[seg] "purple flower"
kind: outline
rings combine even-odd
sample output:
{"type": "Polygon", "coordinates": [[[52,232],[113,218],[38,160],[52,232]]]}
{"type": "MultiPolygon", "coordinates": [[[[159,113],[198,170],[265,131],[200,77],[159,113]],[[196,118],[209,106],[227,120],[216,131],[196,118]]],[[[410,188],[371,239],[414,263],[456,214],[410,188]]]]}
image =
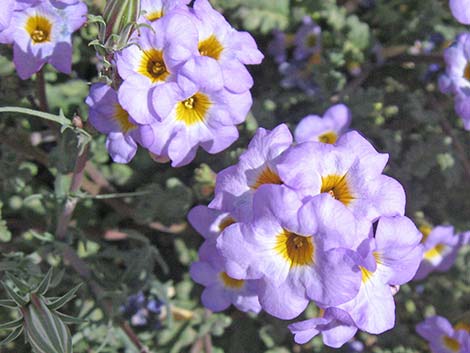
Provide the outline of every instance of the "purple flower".
{"type": "Polygon", "coordinates": [[[268,52],[274,59],[276,63],[281,64],[287,60],[286,39],[286,34],[278,29],[273,30],[273,38],[269,44],[268,48],[268,52]]]}
{"type": "Polygon", "coordinates": [[[416,326],[416,330],[420,336],[427,340],[429,343],[430,348],[433,353],[470,353],[470,337],[468,332],[464,329],[459,329],[457,324],[454,329],[446,318],[439,316],[434,316],[428,318],[416,326]]]}
{"type": "Polygon", "coordinates": [[[439,83],[440,88],[443,93],[459,94],[467,92],[470,90],[470,33],[462,33],[457,38],[455,43],[444,51],[444,57],[446,64],[446,74],[440,78],[439,83]]]}
{"type": "Polygon", "coordinates": [[[55,7],[47,0],[36,3],[30,0],[16,5],[18,10],[13,12],[10,26],[0,35],[0,41],[7,43],[13,43],[14,61],[19,77],[23,79],[27,79],[42,68],[45,63],[49,63],[59,71],[69,74],[71,70],[72,52],[71,35],[85,23],[86,19],[87,8],[85,4],[81,2],[61,8],[55,7]]]}
{"type": "Polygon", "coordinates": [[[241,155],[238,164],[229,167],[218,173],[216,181],[215,194],[214,200],[210,203],[210,207],[226,211],[232,213],[238,219],[242,220],[251,218],[252,212],[252,199],[254,194],[259,187],[264,184],[282,184],[277,169],[277,163],[280,154],[290,147],[292,143],[292,136],[288,128],[285,124],[281,124],[271,131],[267,130],[263,128],[259,128],[248,146],[247,150],[241,155]]]}
{"type": "Polygon", "coordinates": [[[236,223],[236,221],[228,212],[224,212],[216,209],[210,208],[206,206],[198,205],[190,210],[188,214],[188,219],[191,224],[197,232],[207,240],[215,240],[225,228],[234,223],[236,223]]]}
{"type": "Polygon", "coordinates": [[[351,339],[357,333],[357,328],[348,313],[340,309],[334,308],[329,308],[325,310],[320,310],[320,317],[294,323],[289,325],[289,329],[294,335],[295,342],[299,344],[305,344],[321,332],[324,344],[331,347],[338,348],[351,339]]]}
{"type": "Polygon", "coordinates": [[[148,22],[153,22],[161,18],[172,10],[177,9],[185,9],[187,4],[192,0],[141,0],[141,11],[144,12],[143,16],[145,20],[150,21],[148,22]]]}
{"type": "Polygon", "coordinates": [[[200,261],[193,263],[190,269],[190,274],[194,281],[206,287],[202,294],[201,299],[204,306],[211,310],[216,312],[224,310],[232,304],[242,311],[251,311],[257,313],[261,310],[257,294],[257,281],[249,280],[240,280],[230,277],[224,270],[223,261],[213,242],[206,241],[200,251],[200,261]]]}
{"type": "Polygon", "coordinates": [[[401,285],[411,280],[417,271],[422,255],[421,234],[409,218],[400,216],[397,217],[382,217],[378,222],[375,237],[364,241],[358,248],[358,257],[357,262],[362,274],[362,283],[359,292],[355,298],[350,302],[337,306],[349,314],[358,328],[372,334],[378,334],[390,329],[395,325],[395,305],[392,291],[390,286],[401,285]]]}
{"type": "Polygon", "coordinates": [[[290,89],[297,88],[302,90],[305,94],[309,96],[313,96],[317,93],[319,89],[317,85],[312,79],[312,71],[310,65],[304,62],[295,61],[291,62],[284,62],[279,65],[279,71],[283,77],[280,84],[282,88],[290,89]]]}
{"type": "Polygon", "coordinates": [[[424,252],[422,262],[414,279],[419,280],[427,277],[430,273],[435,271],[442,272],[448,271],[455,261],[461,246],[467,243],[470,236],[470,232],[455,235],[453,226],[438,226],[433,229],[429,227],[421,227],[420,229],[423,235],[423,240],[424,252]]]}
{"type": "Polygon", "coordinates": [[[119,90],[119,99],[122,105],[134,118],[136,122],[143,124],[149,124],[163,119],[169,114],[169,110],[164,110],[160,107],[177,103],[169,97],[174,97],[175,83],[175,74],[182,65],[197,52],[197,31],[189,17],[179,13],[173,13],[158,21],[151,23],[151,28],[143,27],[132,39],[137,43],[128,47],[116,55],[116,62],[119,74],[124,80],[119,90]],[[160,114],[156,113],[153,107],[153,99],[160,108],[160,114]]]}
{"type": "Polygon", "coordinates": [[[193,65],[195,61],[189,61],[181,69],[178,79],[178,84],[174,84],[171,98],[166,101],[155,99],[157,112],[162,111],[169,111],[168,116],[161,122],[155,123],[155,143],[150,147],[150,151],[160,156],[168,156],[172,161],[172,166],[182,166],[192,162],[199,146],[211,154],[218,153],[230,146],[238,137],[238,132],[236,125],[241,123],[245,120],[252,103],[250,92],[236,94],[224,89],[215,89],[214,83],[207,79],[211,74],[211,67],[193,65]]]}
{"type": "Polygon", "coordinates": [[[135,123],[126,110],[119,104],[116,92],[110,86],[100,83],[92,85],[90,93],[86,100],[89,107],[89,121],[96,129],[102,133],[107,134],[106,147],[113,160],[118,163],[128,163],[134,156],[137,150],[137,142],[141,143],[144,147],[152,143],[154,133],[151,125],[139,125],[135,123]]]}
{"type": "Polygon", "coordinates": [[[470,90],[469,88],[468,93],[466,89],[465,92],[456,95],[454,104],[454,108],[458,116],[462,119],[464,127],[466,130],[470,131],[470,90]]]}
{"type": "Polygon", "coordinates": [[[14,9],[15,9],[15,0],[5,0],[4,4],[2,6],[2,10],[0,13],[0,32],[4,30],[9,27],[14,9]]]}
{"type": "MultiPolygon", "coordinates": [[[[195,59],[201,67],[217,64],[221,68],[220,76],[226,88],[232,92],[241,93],[250,89],[253,84],[253,80],[250,74],[244,65],[261,63],[263,55],[258,49],[255,41],[249,33],[235,30],[225,19],[220,13],[213,9],[208,0],[195,0],[192,11],[195,23],[198,29],[199,35],[198,49],[201,57],[195,59]]],[[[211,78],[213,81],[219,80],[219,76],[214,72],[211,78]]]]}
{"type": "Polygon", "coordinates": [[[348,128],[351,121],[351,113],[348,107],[343,104],[338,104],[329,108],[325,113],[323,117],[320,117],[316,115],[309,115],[303,118],[299,123],[294,134],[296,142],[300,143],[308,141],[316,141],[326,143],[334,144],[337,140],[345,131],[348,128]]]}
{"type": "Polygon", "coordinates": [[[315,54],[320,52],[321,48],[321,28],[313,21],[311,17],[305,15],[302,25],[296,33],[294,43],[295,41],[294,58],[296,60],[302,60],[306,59],[315,54]]]}
{"type": "Polygon", "coordinates": [[[261,305],[271,315],[284,319],[291,319],[299,315],[306,307],[310,299],[325,305],[335,305],[343,303],[353,298],[359,290],[361,276],[350,257],[347,249],[353,247],[358,240],[355,230],[355,220],[352,214],[342,205],[333,201],[329,196],[323,195],[313,198],[303,205],[296,193],[281,185],[262,185],[255,194],[253,201],[253,221],[246,223],[237,223],[225,229],[217,240],[217,247],[224,258],[226,271],[231,277],[239,279],[260,279],[258,292],[261,305]]]}
{"type": "Polygon", "coordinates": [[[290,187],[298,191],[302,197],[307,198],[322,193],[326,193],[351,210],[362,224],[360,232],[366,232],[372,222],[383,216],[404,215],[405,193],[399,182],[392,178],[381,174],[388,159],[388,155],[378,153],[368,141],[355,131],[351,131],[342,136],[335,145],[313,142],[305,142],[292,147],[281,156],[277,167],[281,180],[290,187]]]}
{"type": "Polygon", "coordinates": [[[465,24],[470,24],[470,1],[468,0],[450,0],[449,3],[452,14],[460,23],[465,24]]]}

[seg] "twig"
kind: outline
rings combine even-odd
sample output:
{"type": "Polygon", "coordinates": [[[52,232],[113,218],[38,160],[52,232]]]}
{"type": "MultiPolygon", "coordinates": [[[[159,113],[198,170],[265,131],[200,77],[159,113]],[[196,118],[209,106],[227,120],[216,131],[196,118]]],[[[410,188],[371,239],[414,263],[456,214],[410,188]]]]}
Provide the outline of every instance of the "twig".
{"type": "MultiPolygon", "coordinates": [[[[63,210],[59,217],[57,226],[56,231],[56,237],[61,240],[65,238],[67,231],[68,226],[70,222],[72,215],[78,201],[78,197],[68,197],[63,210]]],[[[84,172],[85,165],[88,157],[89,143],[84,148],[83,152],[79,154],[76,160],[73,172],[72,179],[69,192],[73,194],[78,192],[82,183],[84,172]]]]}
{"type": "Polygon", "coordinates": [[[136,347],[141,351],[138,352],[143,353],[150,353],[149,349],[142,344],[137,336],[130,326],[127,322],[123,322],[121,325],[122,330],[125,332],[128,337],[136,347]]]}
{"type": "Polygon", "coordinates": [[[190,349],[189,353],[200,353],[202,351],[203,347],[203,342],[202,338],[198,338],[193,344],[190,349]]]}
{"type": "MultiPolygon", "coordinates": [[[[206,333],[204,336],[204,345],[205,353],[212,353],[213,351],[212,341],[210,333],[206,333]]],[[[207,321],[208,320],[212,313],[210,310],[206,309],[205,309],[204,313],[204,317],[207,321]]]]}

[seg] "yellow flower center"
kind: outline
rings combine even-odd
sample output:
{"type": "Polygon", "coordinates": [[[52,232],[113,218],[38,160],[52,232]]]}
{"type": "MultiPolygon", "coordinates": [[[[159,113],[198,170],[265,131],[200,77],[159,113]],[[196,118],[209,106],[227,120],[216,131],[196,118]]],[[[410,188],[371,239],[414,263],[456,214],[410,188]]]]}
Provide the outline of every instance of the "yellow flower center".
{"type": "Polygon", "coordinates": [[[295,234],[284,229],[281,233],[277,235],[274,250],[286,260],[290,264],[290,268],[298,266],[304,266],[314,264],[314,245],[311,237],[307,237],[295,234]]]}
{"type": "Polygon", "coordinates": [[[362,282],[365,283],[372,277],[373,274],[374,273],[361,266],[359,266],[359,267],[361,271],[362,278],[362,282]]]}
{"type": "Polygon", "coordinates": [[[419,229],[423,236],[421,242],[421,243],[425,243],[428,237],[432,230],[432,227],[431,227],[427,225],[423,225],[419,227],[419,229]]]}
{"type": "Polygon", "coordinates": [[[128,112],[124,110],[120,104],[116,103],[115,106],[115,110],[114,119],[117,121],[121,128],[122,132],[126,133],[135,128],[136,128],[136,125],[135,125],[129,121],[129,116],[128,112]]]}
{"type": "Polygon", "coordinates": [[[319,136],[318,138],[320,142],[330,144],[334,144],[337,140],[338,137],[336,133],[332,131],[329,131],[319,136]]]}
{"type": "Polygon", "coordinates": [[[463,77],[468,80],[470,81],[470,62],[468,62],[464,70],[464,72],[463,77]]]}
{"type": "Polygon", "coordinates": [[[443,340],[443,343],[446,348],[453,352],[459,352],[460,350],[460,344],[457,340],[452,338],[448,336],[444,336],[442,340],[443,340]]]}
{"type": "Polygon", "coordinates": [[[446,245],[442,244],[439,244],[424,253],[424,259],[429,260],[431,260],[439,256],[443,253],[446,248],[446,245]]]}
{"type": "Polygon", "coordinates": [[[159,19],[163,16],[163,11],[161,10],[159,11],[154,11],[149,13],[145,15],[145,17],[148,21],[153,22],[159,19]]]}
{"type": "Polygon", "coordinates": [[[49,42],[51,38],[52,24],[47,18],[36,14],[36,15],[29,17],[26,23],[25,29],[29,34],[31,38],[33,44],[37,44],[47,42],[49,42]]]}
{"type": "Polygon", "coordinates": [[[470,323],[459,321],[454,327],[455,330],[462,330],[466,331],[470,333],[470,323]]]}
{"type": "Polygon", "coordinates": [[[184,122],[188,126],[203,122],[205,121],[206,115],[209,109],[212,104],[208,96],[202,93],[197,93],[189,98],[185,100],[178,103],[176,109],[176,120],[184,122]]]}
{"type": "Polygon", "coordinates": [[[200,42],[198,47],[199,51],[202,56],[208,56],[218,60],[224,48],[215,35],[211,35],[211,36],[204,40],[200,42]]]}
{"type": "Polygon", "coordinates": [[[341,202],[345,205],[349,205],[354,198],[352,194],[349,186],[346,179],[346,175],[340,176],[341,175],[331,174],[333,175],[328,175],[321,178],[322,180],[321,193],[328,193],[334,198],[341,202]]]}
{"type": "Polygon", "coordinates": [[[312,48],[316,46],[317,42],[317,36],[314,34],[309,34],[306,39],[305,42],[306,46],[310,48],[312,48]]]}
{"type": "Polygon", "coordinates": [[[283,184],[283,183],[278,175],[269,167],[265,167],[262,171],[258,176],[255,182],[251,187],[251,188],[255,190],[259,188],[261,185],[268,184],[275,184],[279,185],[283,184]]]}
{"type": "Polygon", "coordinates": [[[151,49],[143,52],[142,57],[137,71],[141,74],[147,77],[154,83],[158,82],[165,81],[170,74],[166,67],[165,63],[163,59],[163,54],[161,50],[151,49]]]}
{"type": "Polygon", "coordinates": [[[221,272],[220,274],[220,278],[224,286],[228,287],[232,289],[238,289],[242,288],[245,282],[244,280],[238,280],[231,277],[225,272],[221,272]]]}
{"type": "Polygon", "coordinates": [[[236,223],[235,219],[229,216],[227,217],[226,217],[220,222],[219,227],[220,232],[221,232],[227,228],[229,226],[235,223],[236,223]]]}

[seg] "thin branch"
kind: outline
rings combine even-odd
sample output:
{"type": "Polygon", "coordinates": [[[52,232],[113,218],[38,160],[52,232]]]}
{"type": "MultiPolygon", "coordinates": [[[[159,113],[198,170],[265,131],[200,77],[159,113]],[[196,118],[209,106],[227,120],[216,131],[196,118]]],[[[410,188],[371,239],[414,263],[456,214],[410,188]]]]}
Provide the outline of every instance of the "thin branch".
{"type": "Polygon", "coordinates": [[[125,332],[128,337],[132,342],[139,350],[139,353],[150,353],[149,349],[140,342],[140,340],[127,322],[123,322],[121,325],[121,329],[125,332]]]}
{"type": "MultiPolygon", "coordinates": [[[[69,223],[78,201],[78,198],[69,196],[66,201],[64,208],[59,216],[55,234],[57,238],[61,240],[65,239],[69,223]]],[[[84,148],[82,153],[78,155],[75,164],[72,177],[69,193],[73,194],[78,192],[82,183],[84,172],[85,165],[87,161],[89,148],[89,143],[84,148]]]]}

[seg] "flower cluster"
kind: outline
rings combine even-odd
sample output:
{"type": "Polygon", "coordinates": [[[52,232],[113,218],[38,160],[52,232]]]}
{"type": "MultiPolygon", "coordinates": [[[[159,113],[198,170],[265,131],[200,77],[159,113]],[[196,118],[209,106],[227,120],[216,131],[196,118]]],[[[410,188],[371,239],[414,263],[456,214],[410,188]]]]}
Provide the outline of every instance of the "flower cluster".
{"type": "MultiPolygon", "coordinates": [[[[350,131],[339,137],[341,130],[330,126],[326,129],[313,131],[311,140],[299,133],[296,145],[287,126],[282,124],[271,131],[260,128],[237,163],[217,174],[214,200],[207,207],[198,206],[189,213],[189,221],[206,239],[199,251],[200,260],[191,267],[192,278],[206,287],[202,298],[204,305],[213,310],[221,310],[233,304],[241,310],[257,312],[261,309],[280,319],[290,320],[300,315],[310,302],[321,308],[319,317],[289,325],[297,343],[306,342],[321,332],[326,345],[338,348],[352,337],[359,329],[376,335],[394,327],[395,307],[393,296],[399,286],[413,278],[422,258],[421,234],[410,219],[404,216],[405,196],[403,188],[396,180],[382,174],[389,156],[377,152],[369,142],[356,131],[350,131]],[[328,132],[336,138],[320,139],[315,134],[328,132]]],[[[349,122],[349,111],[343,104],[329,109],[323,120],[340,122],[342,127],[349,122]]],[[[315,123],[307,120],[306,125],[315,123]]]]}
{"type": "Polygon", "coordinates": [[[439,316],[428,317],[424,322],[417,325],[416,330],[421,337],[428,341],[430,349],[432,353],[470,353],[470,325],[465,322],[459,322],[453,327],[446,318],[439,316]]]}
{"type": "Polygon", "coordinates": [[[311,80],[313,66],[318,65],[321,61],[322,39],[321,32],[321,27],[313,21],[311,17],[307,16],[303,18],[302,23],[295,35],[291,37],[287,34],[278,30],[273,33],[274,37],[269,46],[268,50],[276,62],[279,66],[279,70],[283,78],[280,85],[286,88],[299,88],[309,95],[314,95],[317,90],[315,83],[311,80]],[[292,46],[292,58],[289,58],[288,51],[292,46]]]}
{"type": "Polygon", "coordinates": [[[429,226],[423,226],[419,228],[423,236],[422,241],[424,253],[422,261],[414,279],[419,280],[423,279],[431,273],[435,271],[440,272],[445,272],[449,270],[454,263],[457,257],[459,251],[462,246],[468,244],[470,240],[470,232],[455,234],[453,226],[437,226],[433,228],[429,226]]]}
{"type": "Polygon", "coordinates": [[[0,43],[13,44],[14,63],[18,74],[21,79],[27,79],[42,68],[44,64],[49,63],[59,71],[67,74],[71,73],[72,53],[71,35],[85,23],[86,19],[87,8],[85,4],[78,0],[6,0],[6,4],[2,8],[0,16],[0,43]]]}
{"type": "Polygon", "coordinates": [[[246,32],[236,31],[223,16],[212,8],[208,0],[196,0],[191,8],[186,5],[189,1],[143,1],[140,20],[145,23],[130,39],[132,44],[116,54],[114,59],[121,82],[117,90],[99,83],[93,86],[87,101],[90,107],[90,121],[99,131],[108,135],[107,143],[108,151],[115,162],[128,163],[135,155],[138,144],[150,151],[157,160],[172,161],[173,166],[186,165],[194,159],[199,146],[209,153],[215,154],[227,148],[238,138],[237,124],[243,123],[252,104],[250,89],[254,82],[245,65],[260,63],[263,57],[251,35],[246,32]]]}
{"type": "Polygon", "coordinates": [[[159,300],[147,298],[142,292],[129,296],[126,303],[119,308],[123,314],[123,316],[130,320],[130,321],[133,326],[140,327],[149,325],[158,330],[161,326],[161,318],[163,311],[164,303],[159,300]]]}
{"type": "Polygon", "coordinates": [[[466,130],[470,130],[470,33],[462,33],[457,38],[454,44],[444,51],[444,57],[446,64],[446,71],[439,79],[439,84],[440,90],[444,93],[454,95],[455,101],[455,111],[462,119],[466,130]]]}

